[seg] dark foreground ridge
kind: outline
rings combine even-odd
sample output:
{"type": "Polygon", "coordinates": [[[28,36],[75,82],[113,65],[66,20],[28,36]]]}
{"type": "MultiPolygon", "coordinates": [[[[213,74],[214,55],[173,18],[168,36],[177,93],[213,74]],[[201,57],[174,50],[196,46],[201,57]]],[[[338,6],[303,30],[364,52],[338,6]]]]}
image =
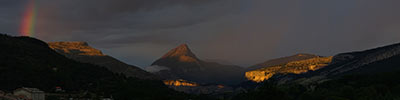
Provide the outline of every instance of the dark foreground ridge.
{"type": "MultiPolygon", "coordinates": [[[[66,91],[61,94],[76,94],[78,98],[85,98],[112,97],[117,100],[159,100],[163,99],[178,100],[186,99],[194,97],[173,91],[164,85],[161,81],[151,80],[145,80],[134,78],[129,78],[119,74],[115,74],[103,67],[98,66],[86,63],[81,63],[67,58],[51,49],[45,42],[29,37],[13,37],[5,35],[0,35],[0,48],[1,46],[0,55],[0,89],[7,92],[23,87],[35,87],[47,93],[54,93],[55,87],[60,87],[66,91]]],[[[47,97],[50,98],[58,98],[56,97],[47,97]]]]}

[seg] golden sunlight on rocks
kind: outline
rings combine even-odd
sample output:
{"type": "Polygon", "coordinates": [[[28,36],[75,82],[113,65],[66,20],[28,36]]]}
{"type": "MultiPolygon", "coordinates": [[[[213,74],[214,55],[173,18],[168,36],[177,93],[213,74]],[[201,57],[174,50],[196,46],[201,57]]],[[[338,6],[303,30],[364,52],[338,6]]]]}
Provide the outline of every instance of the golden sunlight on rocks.
{"type": "Polygon", "coordinates": [[[60,53],[68,54],[73,55],[79,55],[96,56],[105,56],[101,51],[91,47],[85,42],[50,42],[52,43],[48,43],[50,48],[51,48],[55,50],[60,53]]]}
{"type": "Polygon", "coordinates": [[[194,58],[187,56],[180,56],[179,59],[179,61],[184,62],[195,62],[198,61],[194,58]]]}
{"type": "Polygon", "coordinates": [[[179,80],[165,80],[163,81],[165,85],[172,86],[186,86],[191,87],[198,86],[196,83],[187,81],[182,79],[177,79],[179,80]]]}
{"type": "Polygon", "coordinates": [[[251,72],[246,72],[245,75],[246,78],[252,81],[257,82],[262,82],[269,79],[270,78],[275,74],[274,72],[266,71],[249,71],[251,72]]]}
{"type": "Polygon", "coordinates": [[[190,62],[188,63],[197,62],[198,64],[199,60],[191,51],[188,46],[189,45],[183,44],[171,50],[166,54],[162,57],[160,58],[163,59],[170,59],[172,58],[178,60],[180,62],[190,62]]]}
{"type": "Polygon", "coordinates": [[[246,72],[245,75],[245,77],[249,80],[256,82],[262,82],[269,79],[270,78],[274,75],[277,74],[300,74],[305,73],[309,71],[314,71],[324,67],[328,65],[332,61],[332,57],[315,57],[317,58],[313,58],[305,60],[296,61],[287,63],[287,64],[277,66],[273,66],[260,69],[246,72]]]}

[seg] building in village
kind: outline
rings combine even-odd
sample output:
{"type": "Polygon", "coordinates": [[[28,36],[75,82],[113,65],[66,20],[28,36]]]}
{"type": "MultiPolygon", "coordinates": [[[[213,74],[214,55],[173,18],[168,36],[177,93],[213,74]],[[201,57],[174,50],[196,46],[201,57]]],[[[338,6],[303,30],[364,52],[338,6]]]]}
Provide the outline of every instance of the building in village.
{"type": "Polygon", "coordinates": [[[18,97],[21,98],[26,98],[28,100],[45,100],[45,92],[40,90],[36,88],[28,88],[24,87],[22,88],[21,88],[14,90],[13,94],[18,97]]]}

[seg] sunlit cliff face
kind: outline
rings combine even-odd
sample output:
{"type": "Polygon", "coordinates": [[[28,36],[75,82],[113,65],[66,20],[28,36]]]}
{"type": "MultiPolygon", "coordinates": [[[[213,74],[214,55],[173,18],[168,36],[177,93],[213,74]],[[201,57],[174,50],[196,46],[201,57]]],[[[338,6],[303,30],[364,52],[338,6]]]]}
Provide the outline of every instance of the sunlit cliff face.
{"type": "Polygon", "coordinates": [[[198,61],[194,58],[187,56],[180,56],[179,59],[179,61],[184,62],[195,62],[198,61]]]}
{"type": "Polygon", "coordinates": [[[183,44],[174,49],[170,51],[165,55],[161,58],[176,58],[181,62],[198,62],[199,60],[191,51],[187,45],[185,44],[183,44]]]}
{"type": "Polygon", "coordinates": [[[48,43],[50,48],[51,48],[61,53],[73,55],[78,55],[95,56],[105,56],[101,51],[91,47],[85,42],[50,42],[52,43],[48,43]]]}
{"type": "Polygon", "coordinates": [[[165,85],[172,86],[183,86],[192,87],[197,86],[199,85],[193,82],[191,82],[181,79],[177,79],[179,80],[165,80],[163,81],[165,85]]]}
{"type": "Polygon", "coordinates": [[[330,63],[332,62],[332,57],[315,57],[317,58],[313,58],[305,60],[296,61],[290,62],[286,64],[277,66],[273,66],[260,69],[246,72],[245,75],[245,77],[249,80],[256,82],[262,82],[269,79],[270,78],[274,75],[277,74],[300,74],[305,73],[309,71],[313,71],[317,70],[326,66],[330,63]]]}

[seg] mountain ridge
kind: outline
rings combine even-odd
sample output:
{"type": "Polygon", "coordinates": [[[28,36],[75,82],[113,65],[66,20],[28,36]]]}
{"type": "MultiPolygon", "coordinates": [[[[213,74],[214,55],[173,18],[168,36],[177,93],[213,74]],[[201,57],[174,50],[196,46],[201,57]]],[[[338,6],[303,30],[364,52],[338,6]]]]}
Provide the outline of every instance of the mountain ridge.
{"type": "MultiPolygon", "coordinates": [[[[342,53],[335,55],[332,59],[332,63],[325,67],[318,70],[307,73],[300,75],[294,76],[296,75],[284,75],[275,77],[281,84],[294,82],[306,85],[324,82],[338,77],[356,73],[362,74],[371,73],[369,74],[375,73],[380,71],[377,70],[384,71],[389,71],[394,68],[375,68],[376,66],[370,66],[376,63],[383,62],[390,60],[400,55],[400,43],[395,43],[397,44],[393,44],[374,48],[361,51],[342,53]],[[364,71],[366,70],[370,70],[374,69],[374,71],[364,71]]],[[[386,67],[385,65],[380,67],[386,67]]]]}
{"type": "Polygon", "coordinates": [[[73,41],[73,42],[69,41],[67,42],[63,41],[65,42],[49,42],[49,47],[68,58],[81,62],[93,64],[105,67],[106,68],[115,73],[121,73],[127,76],[128,77],[133,77],[141,79],[145,79],[158,80],[159,78],[154,75],[139,68],[139,67],[127,64],[119,60],[108,55],[103,54],[101,51],[90,46],[89,45],[88,43],[84,42],[73,41]]]}
{"type": "Polygon", "coordinates": [[[250,71],[271,66],[275,66],[287,63],[294,61],[304,60],[317,57],[321,57],[320,56],[312,54],[303,53],[299,53],[291,56],[282,57],[268,60],[264,62],[248,67],[246,70],[250,71]]]}
{"type": "Polygon", "coordinates": [[[266,67],[250,71],[247,71],[245,75],[248,80],[253,81],[258,83],[261,82],[265,81],[274,76],[277,74],[299,74],[306,73],[311,71],[315,71],[324,67],[331,63],[332,59],[332,57],[317,57],[313,58],[308,58],[310,59],[292,61],[284,64],[279,65],[271,66],[266,67]]]}

